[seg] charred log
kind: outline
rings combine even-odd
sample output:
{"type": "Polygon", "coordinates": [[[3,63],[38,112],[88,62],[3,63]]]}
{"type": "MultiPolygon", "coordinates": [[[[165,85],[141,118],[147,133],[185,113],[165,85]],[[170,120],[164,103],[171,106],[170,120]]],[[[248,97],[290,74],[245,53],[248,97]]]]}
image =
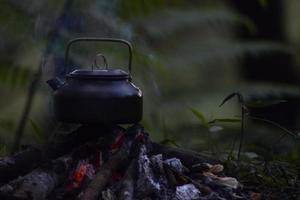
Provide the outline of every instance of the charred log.
{"type": "Polygon", "coordinates": [[[6,199],[44,199],[59,185],[64,181],[68,174],[70,170],[78,161],[84,157],[87,157],[95,151],[95,145],[87,144],[77,148],[71,153],[61,157],[49,163],[47,163],[43,166],[34,170],[30,173],[24,176],[12,181],[5,185],[0,188],[0,197],[6,199]]]}
{"type": "Polygon", "coordinates": [[[42,158],[42,154],[40,149],[34,147],[30,147],[12,156],[8,156],[6,157],[0,158],[0,184],[12,179],[13,179],[20,175],[23,175],[31,170],[36,167],[41,160],[42,158]]]}
{"type": "Polygon", "coordinates": [[[127,164],[128,160],[129,152],[128,154],[128,149],[122,148],[120,150],[113,155],[111,157],[108,162],[104,165],[103,166],[96,175],[92,182],[91,182],[82,194],[80,194],[80,200],[96,200],[102,191],[108,183],[113,172],[114,171],[123,166],[127,164]]]}
{"type": "Polygon", "coordinates": [[[108,149],[108,146],[114,138],[119,132],[124,131],[121,127],[115,126],[80,126],[68,132],[60,133],[56,133],[56,137],[53,138],[51,142],[45,145],[44,147],[30,146],[14,155],[0,158],[0,185],[1,185],[10,180],[16,178],[25,174],[49,160],[55,159],[66,154],[71,152],[74,148],[79,146],[86,142],[94,140],[99,138],[99,136],[105,136],[105,141],[100,145],[102,149],[108,149]]]}

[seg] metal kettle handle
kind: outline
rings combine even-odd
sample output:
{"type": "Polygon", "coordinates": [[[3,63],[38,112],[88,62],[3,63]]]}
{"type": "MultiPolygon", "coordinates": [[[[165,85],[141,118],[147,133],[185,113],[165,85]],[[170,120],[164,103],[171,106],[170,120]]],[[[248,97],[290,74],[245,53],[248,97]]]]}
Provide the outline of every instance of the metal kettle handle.
{"type": "Polygon", "coordinates": [[[131,77],[132,55],[133,49],[131,43],[127,41],[122,39],[108,38],[87,37],[81,37],[83,38],[76,38],[68,42],[65,53],[65,64],[67,68],[66,71],[66,73],[68,73],[69,57],[69,53],[71,45],[78,42],[112,42],[121,43],[125,44],[128,48],[129,54],[128,68],[129,74],[130,79],[131,77]]]}

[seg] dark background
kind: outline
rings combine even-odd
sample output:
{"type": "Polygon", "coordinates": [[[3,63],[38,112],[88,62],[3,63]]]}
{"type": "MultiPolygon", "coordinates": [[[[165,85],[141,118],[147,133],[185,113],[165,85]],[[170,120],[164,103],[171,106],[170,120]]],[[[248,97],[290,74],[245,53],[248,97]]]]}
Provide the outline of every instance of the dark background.
{"type": "MultiPolygon", "coordinates": [[[[221,107],[218,107],[224,98],[234,92],[239,92],[250,107],[249,112],[251,116],[266,119],[258,121],[246,116],[244,152],[270,157],[275,155],[279,158],[299,162],[299,94],[299,56],[300,34],[299,12],[300,2],[296,0],[245,0],[241,1],[227,0],[205,0],[201,1],[191,0],[88,0],[84,1],[74,0],[61,1],[53,0],[0,0],[0,93],[0,151],[2,155],[7,154],[15,139],[22,116],[32,81],[36,88],[29,115],[25,119],[25,135],[21,138],[23,144],[42,143],[49,139],[53,131],[63,126],[53,118],[51,99],[51,90],[44,82],[54,76],[64,78],[65,69],[64,62],[64,52],[67,41],[76,37],[88,36],[121,38],[129,40],[134,46],[133,80],[144,92],[145,100],[143,124],[155,140],[195,149],[224,153],[233,148],[233,144],[240,132],[240,122],[221,122],[205,127],[202,121],[190,110],[196,110],[208,121],[215,119],[241,119],[240,105],[234,98],[221,107]]],[[[73,66],[90,67],[96,54],[101,52],[107,56],[110,66],[125,69],[126,63],[126,50],[115,45],[89,45],[83,44],[75,47],[72,52],[73,66]]]]}

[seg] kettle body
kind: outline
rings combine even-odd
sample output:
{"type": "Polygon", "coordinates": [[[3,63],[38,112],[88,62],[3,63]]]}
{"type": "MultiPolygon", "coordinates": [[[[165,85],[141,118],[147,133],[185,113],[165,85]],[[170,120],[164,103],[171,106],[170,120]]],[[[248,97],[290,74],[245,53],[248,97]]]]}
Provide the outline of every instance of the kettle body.
{"type": "MultiPolygon", "coordinates": [[[[105,70],[76,70],[66,75],[66,79],[65,82],[60,81],[56,78],[47,82],[54,89],[53,96],[54,113],[57,119],[63,122],[87,124],[131,124],[139,122],[142,118],[143,110],[143,98],[142,91],[132,82],[130,73],[129,74],[119,69],[107,69],[107,65],[105,70]]],[[[116,39],[90,38],[78,38],[69,43],[68,47],[75,42],[82,41],[107,41],[120,42],[127,44],[130,51],[129,73],[131,70],[131,56],[132,51],[131,46],[127,41],[116,39]]]]}

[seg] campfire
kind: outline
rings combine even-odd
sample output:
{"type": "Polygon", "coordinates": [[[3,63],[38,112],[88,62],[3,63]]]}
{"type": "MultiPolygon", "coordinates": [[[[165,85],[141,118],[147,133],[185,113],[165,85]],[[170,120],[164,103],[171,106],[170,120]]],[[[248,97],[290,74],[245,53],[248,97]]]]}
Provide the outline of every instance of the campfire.
{"type": "Polygon", "coordinates": [[[142,119],[143,107],[143,97],[142,92],[132,81],[131,68],[133,49],[129,42],[121,39],[107,38],[78,38],[70,41],[67,46],[65,54],[66,72],[65,82],[57,78],[46,81],[53,90],[53,98],[54,112],[58,120],[67,123],[84,124],[67,135],[59,134],[55,135],[62,138],[55,138],[45,147],[28,147],[13,156],[0,159],[0,199],[10,199],[57,200],[61,199],[96,200],[100,199],[107,200],[120,199],[124,200],[139,199],[187,200],[192,199],[243,199],[248,196],[242,192],[240,185],[236,179],[222,174],[223,168],[217,161],[205,155],[195,152],[169,147],[153,142],[141,126],[137,124],[142,119]],[[79,42],[111,42],[125,45],[128,49],[128,73],[120,69],[110,69],[104,55],[98,54],[103,60],[105,69],[94,69],[97,65],[97,58],[91,66],[91,70],[79,69],[69,72],[69,52],[72,45],[79,42]],[[135,124],[127,129],[108,124],[135,124]]]}
{"type": "Polygon", "coordinates": [[[201,153],[166,146],[153,142],[141,125],[133,125],[126,130],[118,126],[102,128],[83,125],[74,131],[50,144],[46,148],[28,147],[13,156],[0,159],[0,176],[1,180],[0,195],[1,199],[74,199],[85,200],[146,199],[184,200],[193,199],[249,199],[249,195],[243,191],[242,186],[235,178],[225,176],[223,172],[223,166],[213,159],[201,153]]]}

